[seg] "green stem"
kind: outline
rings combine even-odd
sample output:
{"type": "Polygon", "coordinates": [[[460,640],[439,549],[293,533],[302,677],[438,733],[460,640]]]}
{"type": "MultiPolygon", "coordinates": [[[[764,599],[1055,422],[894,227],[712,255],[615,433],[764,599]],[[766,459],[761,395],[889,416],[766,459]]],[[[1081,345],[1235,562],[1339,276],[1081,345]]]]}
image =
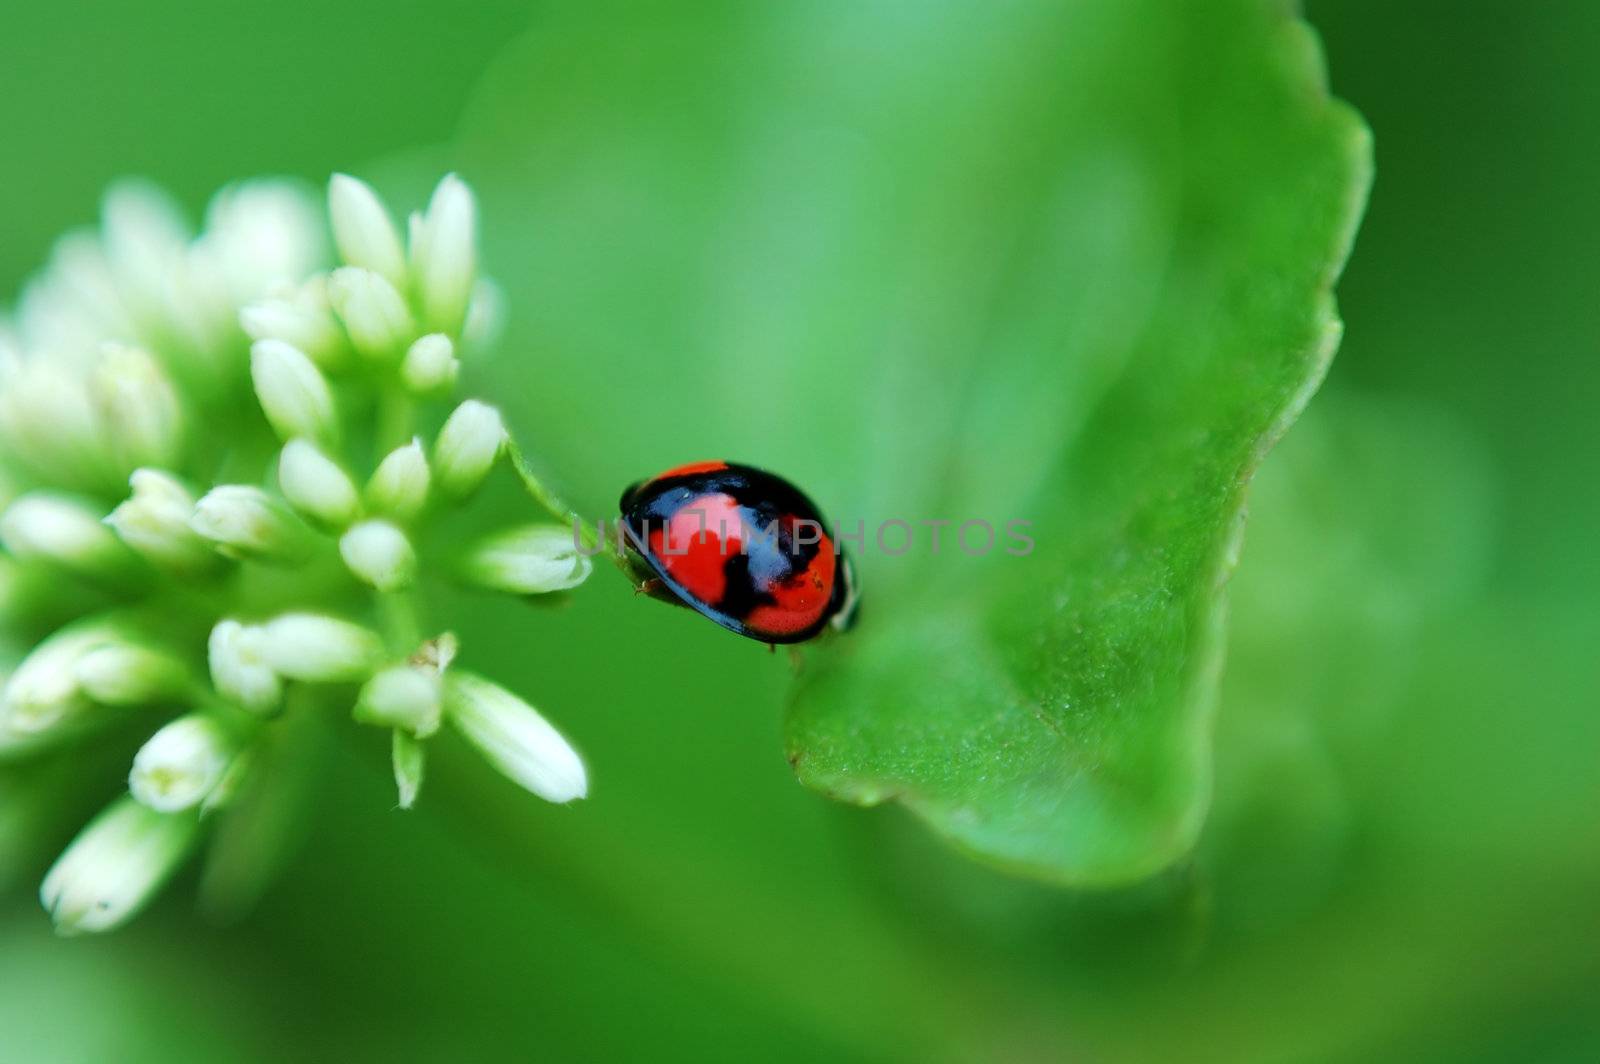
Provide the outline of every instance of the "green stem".
{"type": "MultiPolygon", "coordinates": [[[[583,548],[592,552],[601,542],[599,529],[587,522],[541,480],[514,439],[507,442],[507,453],[514,469],[531,497],[553,517],[572,526],[583,548]]],[[[606,554],[632,584],[633,577],[620,551],[607,549],[606,554]]]]}
{"type": "Polygon", "coordinates": [[[408,656],[416,651],[422,640],[422,635],[416,596],[408,591],[381,593],[376,598],[382,629],[391,652],[401,656],[408,656]]]}
{"type": "Polygon", "coordinates": [[[377,447],[375,458],[380,458],[393,449],[409,442],[414,431],[416,405],[412,396],[396,383],[390,381],[383,384],[378,400],[375,436],[377,447]]]}

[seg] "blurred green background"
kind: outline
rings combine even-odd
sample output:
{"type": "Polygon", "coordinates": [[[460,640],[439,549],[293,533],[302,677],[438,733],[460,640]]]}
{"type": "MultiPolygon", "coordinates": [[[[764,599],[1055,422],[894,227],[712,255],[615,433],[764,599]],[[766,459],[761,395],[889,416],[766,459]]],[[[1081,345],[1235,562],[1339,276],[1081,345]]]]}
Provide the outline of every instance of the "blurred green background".
{"type": "MultiPolygon", "coordinates": [[[[1339,299],[1348,333],[1326,387],[1261,473],[1234,596],[1214,809],[1195,859],[1144,887],[1108,894],[1065,893],[1007,879],[954,856],[897,809],[863,811],[830,804],[794,784],[779,739],[787,662],[639,603],[615,580],[598,580],[561,613],[458,610],[462,636],[503,681],[533,689],[596,766],[595,797],[571,809],[538,804],[447,746],[417,813],[395,815],[384,746],[330,726],[308,833],[282,879],[247,918],[220,927],[197,917],[187,880],[127,929],[105,939],[57,941],[32,894],[46,860],[117,786],[116,771],[83,772],[81,810],[63,809],[54,833],[0,867],[0,1057],[9,1060],[491,1059],[832,1060],[1593,1060],[1600,1051],[1600,716],[1597,712],[1600,336],[1599,72],[1600,9],[1571,1],[1529,6],[1324,0],[1306,10],[1325,41],[1334,91],[1362,111],[1377,137],[1377,184],[1339,299]],[[695,695],[662,697],[663,678],[695,695]]],[[[0,199],[0,291],[13,293],[63,229],[92,220],[103,184],[129,171],[157,179],[197,211],[219,183],[254,173],[358,172],[413,200],[441,167],[483,168],[484,75],[529,32],[552,71],[628,56],[549,46],[556,9],[524,4],[312,4],[12,5],[0,37],[0,125],[8,136],[0,199]]],[[[589,512],[605,512],[615,469],[660,452],[628,424],[590,424],[563,391],[594,385],[595,368],[563,368],[534,307],[517,304],[506,352],[472,382],[504,402],[515,426],[589,512]]],[[[522,276],[491,211],[484,221],[489,272],[522,276]]],[[[551,278],[579,293],[603,280],[551,278]]],[[[585,391],[583,415],[607,404],[585,391]]]]}

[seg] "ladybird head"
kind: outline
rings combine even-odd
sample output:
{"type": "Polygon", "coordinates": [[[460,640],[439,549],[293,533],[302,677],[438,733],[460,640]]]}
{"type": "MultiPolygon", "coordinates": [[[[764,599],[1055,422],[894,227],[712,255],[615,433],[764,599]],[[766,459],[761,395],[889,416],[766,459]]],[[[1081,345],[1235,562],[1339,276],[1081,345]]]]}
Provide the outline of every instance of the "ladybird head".
{"type": "Polygon", "coordinates": [[[631,504],[641,489],[645,487],[648,481],[643,480],[635,482],[626,488],[619,499],[619,510],[625,514],[629,509],[631,504]]]}

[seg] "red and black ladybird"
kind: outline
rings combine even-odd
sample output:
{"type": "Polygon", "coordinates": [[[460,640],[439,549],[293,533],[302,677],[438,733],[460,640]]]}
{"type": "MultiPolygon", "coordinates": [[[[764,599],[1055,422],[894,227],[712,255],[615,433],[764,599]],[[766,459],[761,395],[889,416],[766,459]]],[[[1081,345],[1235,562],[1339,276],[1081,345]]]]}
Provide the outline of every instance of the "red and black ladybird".
{"type": "Polygon", "coordinates": [[[832,538],[816,505],[787,480],[759,469],[722,461],[703,461],[676,467],[629,487],[620,498],[621,533],[630,565],[640,580],[640,588],[661,599],[689,607],[732,632],[769,644],[803,642],[829,627],[844,629],[852,622],[856,599],[852,567],[832,538]]]}

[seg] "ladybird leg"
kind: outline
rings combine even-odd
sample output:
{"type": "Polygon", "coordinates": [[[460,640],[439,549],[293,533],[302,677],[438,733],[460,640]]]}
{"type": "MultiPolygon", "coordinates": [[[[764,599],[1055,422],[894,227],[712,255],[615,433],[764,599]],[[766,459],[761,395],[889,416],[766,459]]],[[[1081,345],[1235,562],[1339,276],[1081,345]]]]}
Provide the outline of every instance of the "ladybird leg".
{"type": "Polygon", "coordinates": [[[802,669],[804,661],[804,656],[800,645],[796,644],[792,644],[788,647],[790,663],[793,670],[797,675],[802,669]]]}
{"type": "Polygon", "coordinates": [[[775,654],[776,650],[776,643],[768,643],[769,651],[769,655],[775,654]]]}
{"type": "Polygon", "coordinates": [[[670,590],[664,581],[658,578],[646,578],[634,584],[634,594],[647,596],[654,599],[671,605],[688,608],[687,604],[670,590]]]}

